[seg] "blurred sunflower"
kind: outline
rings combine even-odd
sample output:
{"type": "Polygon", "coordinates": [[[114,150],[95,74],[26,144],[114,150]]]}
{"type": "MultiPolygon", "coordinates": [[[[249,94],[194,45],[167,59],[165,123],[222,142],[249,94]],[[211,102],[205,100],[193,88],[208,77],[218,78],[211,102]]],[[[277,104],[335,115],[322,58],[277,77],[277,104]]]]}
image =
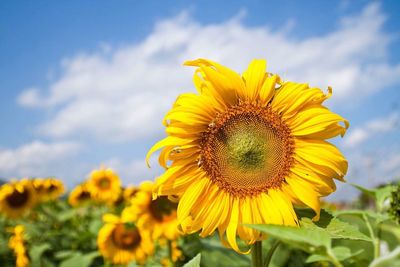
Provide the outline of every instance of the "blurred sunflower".
{"type": "Polygon", "coordinates": [[[123,216],[121,218],[111,214],[105,214],[102,219],[106,224],[101,228],[98,234],[97,242],[99,250],[104,258],[115,264],[127,264],[132,261],[135,261],[140,264],[144,264],[148,256],[152,255],[154,251],[153,243],[148,232],[138,227],[131,221],[123,216]]]}
{"type": "Polygon", "coordinates": [[[142,183],[139,188],[139,190],[131,200],[131,205],[125,208],[122,214],[133,221],[135,221],[139,227],[147,229],[152,232],[152,238],[155,240],[159,238],[165,238],[169,240],[176,240],[179,236],[177,215],[176,210],[177,204],[171,201],[166,196],[161,196],[156,199],[152,200],[152,193],[154,184],[148,181],[142,183]]]}
{"type": "Polygon", "coordinates": [[[250,245],[265,237],[260,232],[247,228],[242,224],[261,224],[298,225],[298,220],[293,208],[293,204],[310,206],[316,213],[314,220],[318,220],[320,211],[320,197],[328,195],[335,190],[334,178],[342,181],[347,169],[347,162],[339,150],[325,140],[340,135],[344,135],[349,125],[347,120],[325,108],[322,104],[331,94],[331,88],[326,96],[319,88],[311,88],[306,84],[290,82],[282,82],[279,76],[266,72],[266,62],[262,60],[253,60],[242,76],[218,63],[203,59],[189,61],[184,64],[198,67],[194,76],[194,82],[199,94],[190,93],[179,96],[172,108],[163,119],[168,136],[153,146],[147,156],[147,163],[151,154],[162,148],[158,162],[168,170],[156,181],[155,193],[160,196],[176,195],[180,197],[178,208],[178,218],[184,233],[200,232],[201,237],[211,235],[217,228],[223,243],[239,251],[236,239],[237,235],[250,245]],[[172,162],[169,167],[166,162],[172,162]]]}
{"type": "Polygon", "coordinates": [[[91,195],[92,199],[97,201],[111,204],[115,202],[119,197],[121,190],[121,185],[120,180],[117,174],[110,169],[101,168],[100,170],[95,170],[91,173],[88,181],[87,182],[87,188],[91,195]]]}
{"type": "Polygon", "coordinates": [[[84,183],[75,187],[70,193],[68,198],[68,202],[71,206],[75,207],[81,205],[85,203],[91,199],[90,192],[89,192],[85,183],[84,183]]]}
{"type": "Polygon", "coordinates": [[[123,189],[123,197],[124,201],[128,202],[132,201],[131,200],[139,190],[139,188],[135,186],[129,186],[123,189]]]}
{"type": "Polygon", "coordinates": [[[41,201],[45,201],[54,200],[60,197],[64,192],[65,188],[64,189],[64,184],[60,180],[53,178],[48,178],[44,179],[40,178],[35,178],[37,179],[33,179],[32,183],[35,190],[38,196],[38,197],[41,201]]]}
{"type": "Polygon", "coordinates": [[[32,182],[26,179],[23,179],[19,181],[13,181],[9,183],[4,184],[0,189],[0,212],[5,214],[8,218],[16,218],[20,217],[35,206],[37,202],[37,198],[36,193],[32,185],[32,182]]]}
{"type": "Polygon", "coordinates": [[[170,241],[164,242],[167,241],[162,239],[160,240],[159,241],[160,245],[165,246],[171,246],[167,249],[171,250],[168,252],[170,253],[169,257],[162,258],[161,260],[161,264],[165,267],[171,266],[171,260],[175,263],[179,261],[184,259],[184,257],[181,250],[179,249],[177,241],[170,241]]]}
{"type": "Polygon", "coordinates": [[[115,206],[119,206],[123,204],[128,204],[131,202],[131,198],[137,193],[139,189],[137,187],[131,186],[127,186],[129,187],[122,187],[119,195],[118,200],[117,198],[113,204],[115,206]]]}
{"type": "Polygon", "coordinates": [[[29,265],[29,259],[27,256],[27,252],[25,246],[24,235],[25,229],[23,225],[17,225],[11,230],[12,234],[12,235],[9,240],[8,244],[10,249],[12,249],[16,257],[16,267],[24,267],[29,265]]]}

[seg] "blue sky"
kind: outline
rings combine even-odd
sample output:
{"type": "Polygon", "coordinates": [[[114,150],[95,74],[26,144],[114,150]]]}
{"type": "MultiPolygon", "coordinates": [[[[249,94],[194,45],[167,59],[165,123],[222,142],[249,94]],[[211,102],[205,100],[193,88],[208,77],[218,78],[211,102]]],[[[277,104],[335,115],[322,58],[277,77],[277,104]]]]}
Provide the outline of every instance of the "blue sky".
{"type": "MultiPolygon", "coordinates": [[[[2,125],[0,139],[0,177],[8,178],[30,176],[59,176],[69,185],[77,184],[93,169],[102,163],[115,169],[126,184],[152,178],[160,172],[159,168],[146,169],[143,158],[146,152],[156,140],[162,137],[164,132],[160,120],[178,94],[194,90],[191,81],[193,69],[181,66],[184,60],[199,57],[214,59],[241,72],[252,58],[266,58],[270,71],[279,73],[283,78],[325,88],[330,84],[335,92],[327,105],[348,119],[352,125],[344,139],[333,140],[349,159],[350,167],[347,181],[372,186],[400,177],[400,91],[400,19],[398,15],[400,4],[394,1],[230,1],[229,5],[222,1],[198,1],[191,3],[184,1],[98,1],[70,1],[62,3],[54,1],[1,1],[0,6],[0,118],[2,125]]],[[[342,184],[334,197],[338,199],[351,198],[355,191],[342,184]]]]}

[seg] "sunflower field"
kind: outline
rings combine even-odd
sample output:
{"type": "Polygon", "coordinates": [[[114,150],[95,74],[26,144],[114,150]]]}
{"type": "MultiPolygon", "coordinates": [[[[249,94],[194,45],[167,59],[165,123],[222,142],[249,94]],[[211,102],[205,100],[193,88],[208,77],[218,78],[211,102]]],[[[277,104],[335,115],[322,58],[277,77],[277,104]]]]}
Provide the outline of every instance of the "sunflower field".
{"type": "Polygon", "coordinates": [[[274,266],[372,266],[400,266],[400,186],[395,183],[370,189],[350,184],[361,191],[359,199],[351,203],[330,203],[322,199],[336,191],[336,181],[345,182],[348,166],[347,160],[335,145],[326,140],[345,135],[350,122],[325,107],[323,102],[333,96],[331,87],[326,92],[308,85],[282,80],[278,75],[267,72],[265,60],[253,60],[242,75],[220,64],[206,59],[198,59],[184,63],[196,68],[193,80],[198,93],[181,94],[163,120],[167,136],[151,147],[146,157],[147,163],[153,153],[159,152],[158,162],[166,170],[153,181],[146,181],[138,185],[124,187],[119,176],[114,170],[104,167],[94,170],[68,193],[61,180],[54,178],[27,178],[4,183],[0,190],[1,235],[0,240],[0,266],[59,266],[64,267],[115,266],[223,266],[251,266],[255,267],[274,266]]]}

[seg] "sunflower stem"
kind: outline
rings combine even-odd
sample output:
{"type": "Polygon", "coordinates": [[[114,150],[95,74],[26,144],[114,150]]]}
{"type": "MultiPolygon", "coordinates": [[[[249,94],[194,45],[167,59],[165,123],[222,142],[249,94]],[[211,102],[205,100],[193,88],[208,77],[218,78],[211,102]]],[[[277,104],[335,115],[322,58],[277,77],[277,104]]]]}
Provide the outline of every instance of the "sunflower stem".
{"type": "MultiPolygon", "coordinates": [[[[378,258],[380,254],[380,241],[375,234],[370,221],[367,215],[364,212],[363,217],[363,218],[365,222],[369,232],[370,236],[371,237],[374,248],[374,259],[378,258]]],[[[379,225],[378,226],[379,228],[379,225]]]]}
{"type": "Polygon", "coordinates": [[[281,244],[279,240],[276,240],[275,242],[271,244],[271,247],[266,256],[264,260],[264,267],[268,267],[272,259],[274,253],[280,244],[281,244]]]}
{"type": "Polygon", "coordinates": [[[169,267],[175,267],[175,264],[173,260],[172,242],[171,240],[168,240],[168,255],[169,263],[169,267]]]}
{"type": "Polygon", "coordinates": [[[252,267],[263,267],[262,252],[262,241],[257,241],[253,244],[252,253],[252,267]]]}

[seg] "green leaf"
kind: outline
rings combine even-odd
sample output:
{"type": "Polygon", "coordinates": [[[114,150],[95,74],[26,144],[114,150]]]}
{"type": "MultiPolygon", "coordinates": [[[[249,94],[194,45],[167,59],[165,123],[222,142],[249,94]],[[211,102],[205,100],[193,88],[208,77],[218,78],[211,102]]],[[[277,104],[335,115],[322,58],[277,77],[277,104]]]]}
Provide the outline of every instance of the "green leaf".
{"type": "MultiPolygon", "coordinates": [[[[359,250],[354,253],[352,253],[350,249],[347,247],[339,246],[332,248],[332,252],[335,257],[338,261],[343,261],[350,258],[355,256],[358,255],[363,252],[363,250],[359,250]]],[[[318,262],[325,261],[329,262],[332,259],[328,256],[324,255],[312,254],[314,255],[311,255],[307,258],[306,263],[318,262]]]]}
{"type": "Polygon", "coordinates": [[[375,193],[376,195],[376,190],[372,189],[368,189],[359,185],[351,183],[349,184],[354,187],[360,191],[373,198],[377,197],[376,196],[375,193]]]}
{"type": "MultiPolygon", "coordinates": [[[[383,187],[376,190],[376,201],[377,207],[379,211],[382,211],[388,208],[389,207],[385,207],[385,202],[391,198],[391,194],[394,188],[392,185],[388,185],[388,186],[383,187]]],[[[386,205],[389,206],[390,206],[390,204],[386,205]]]]}
{"type": "Polygon", "coordinates": [[[356,240],[371,241],[371,239],[367,236],[358,230],[356,226],[350,224],[340,220],[336,218],[332,218],[324,227],[325,228],[318,227],[316,223],[312,222],[309,218],[302,218],[300,222],[301,226],[307,229],[313,230],[314,229],[325,230],[328,235],[333,239],[347,239],[356,240]]]}
{"type": "Polygon", "coordinates": [[[330,258],[328,256],[316,254],[314,254],[310,255],[306,260],[306,263],[321,262],[327,261],[328,263],[330,260],[330,258]]]}
{"type": "MultiPolygon", "coordinates": [[[[320,212],[320,218],[315,224],[323,228],[327,225],[329,224],[333,217],[332,213],[324,209],[321,209],[320,212]]],[[[296,209],[295,211],[299,218],[307,218],[311,219],[315,216],[315,212],[311,209],[307,208],[304,208],[300,209],[296,209]]]]}
{"type": "Polygon", "coordinates": [[[334,214],[335,216],[348,215],[353,215],[361,217],[361,218],[365,215],[375,220],[376,223],[379,223],[390,219],[390,217],[385,212],[384,214],[375,212],[370,210],[363,210],[365,211],[359,210],[342,210],[340,211],[335,211],[334,214]]]}
{"type": "Polygon", "coordinates": [[[351,184],[351,185],[367,195],[375,199],[376,205],[376,206],[379,212],[385,209],[385,201],[390,198],[391,193],[393,189],[393,185],[387,185],[383,187],[375,189],[368,189],[356,184],[351,184]]]}
{"type": "Polygon", "coordinates": [[[35,246],[34,246],[29,250],[29,254],[31,261],[31,265],[29,265],[33,267],[37,266],[41,266],[41,258],[43,253],[51,248],[50,244],[46,243],[43,243],[43,244],[35,246]]]}
{"type": "Polygon", "coordinates": [[[64,222],[71,219],[76,216],[76,210],[74,209],[70,209],[62,211],[57,214],[57,218],[60,222],[64,222]]]}
{"type": "Polygon", "coordinates": [[[192,259],[183,266],[185,267],[200,267],[201,255],[200,253],[198,254],[192,259]]]}
{"type": "Polygon", "coordinates": [[[318,251],[322,252],[326,252],[331,246],[331,239],[328,233],[317,227],[313,229],[301,228],[287,226],[273,225],[263,225],[245,225],[247,226],[260,231],[278,239],[292,246],[310,253],[315,253],[318,251]]]}
{"type": "Polygon", "coordinates": [[[78,252],[73,256],[61,262],[60,267],[78,267],[76,266],[83,267],[89,267],[91,264],[94,258],[95,258],[100,255],[99,254],[98,251],[96,251],[83,255],[79,252],[78,252]]]}
{"type": "Polygon", "coordinates": [[[374,260],[369,266],[370,267],[379,267],[396,266],[400,266],[400,247],[397,247],[397,248],[388,254],[386,255],[384,255],[374,260]]]}
{"type": "Polygon", "coordinates": [[[57,259],[63,259],[72,257],[76,254],[78,253],[75,251],[70,250],[66,250],[64,251],[60,251],[55,253],[54,257],[57,259]]]}
{"type": "Polygon", "coordinates": [[[341,246],[337,246],[332,249],[333,253],[335,256],[339,261],[343,261],[350,258],[360,254],[364,251],[362,249],[357,251],[353,253],[351,252],[350,248],[341,246]]]}

